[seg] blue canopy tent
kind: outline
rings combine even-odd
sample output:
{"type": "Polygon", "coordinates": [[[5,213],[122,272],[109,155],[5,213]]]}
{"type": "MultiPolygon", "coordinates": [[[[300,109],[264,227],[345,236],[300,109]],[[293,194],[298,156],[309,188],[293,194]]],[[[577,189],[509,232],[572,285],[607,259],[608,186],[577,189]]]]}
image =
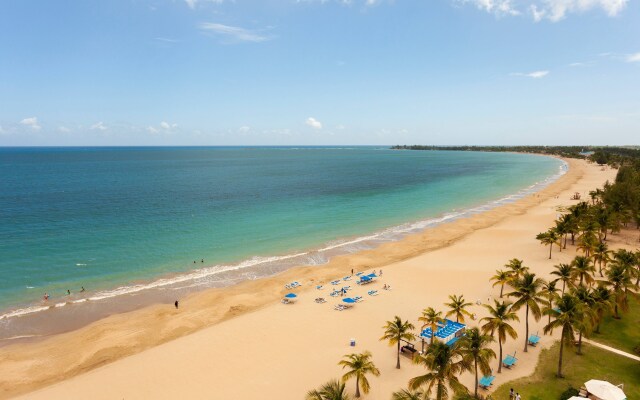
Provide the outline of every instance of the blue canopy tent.
{"type": "Polygon", "coordinates": [[[285,298],[292,299],[297,297],[298,296],[294,293],[289,293],[285,295],[285,298]]]}
{"type": "Polygon", "coordinates": [[[356,300],[352,298],[345,298],[341,301],[345,302],[343,303],[352,304],[356,303],[356,300]]]}

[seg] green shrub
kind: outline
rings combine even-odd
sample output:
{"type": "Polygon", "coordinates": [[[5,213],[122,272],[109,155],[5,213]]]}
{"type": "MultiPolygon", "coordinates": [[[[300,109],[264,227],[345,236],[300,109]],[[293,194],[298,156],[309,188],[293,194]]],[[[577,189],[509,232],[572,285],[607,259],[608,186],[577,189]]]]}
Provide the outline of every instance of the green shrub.
{"type": "Polygon", "coordinates": [[[578,396],[579,392],[578,390],[571,386],[569,386],[569,388],[563,392],[560,396],[560,400],[567,400],[574,396],[578,396]]]}

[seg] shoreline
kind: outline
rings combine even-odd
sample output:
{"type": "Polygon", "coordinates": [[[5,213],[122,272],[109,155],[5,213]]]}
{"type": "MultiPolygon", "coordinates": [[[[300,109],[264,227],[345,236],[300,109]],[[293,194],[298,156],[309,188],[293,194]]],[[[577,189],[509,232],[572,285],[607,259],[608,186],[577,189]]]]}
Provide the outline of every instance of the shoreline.
{"type": "Polygon", "coordinates": [[[334,258],[374,249],[386,243],[396,243],[411,235],[420,235],[426,230],[515,202],[542,190],[562,177],[567,172],[569,163],[559,157],[539,154],[535,156],[558,159],[562,162],[555,173],[530,185],[496,199],[484,200],[465,208],[452,210],[431,217],[406,222],[357,236],[338,238],[309,249],[301,249],[293,253],[251,257],[232,264],[218,264],[181,272],[164,274],[152,279],[132,282],[107,289],[88,292],[85,296],[53,299],[48,303],[32,303],[19,308],[7,309],[0,316],[0,324],[12,329],[6,329],[6,335],[0,336],[0,348],[18,343],[30,343],[75,330],[112,315],[135,311],[158,304],[171,304],[177,298],[182,298],[204,291],[229,287],[245,280],[265,279],[278,275],[291,268],[304,267],[324,267],[334,258]],[[212,282],[201,281],[212,277],[218,278],[212,282]]]}
{"type": "Polygon", "coordinates": [[[285,293],[284,284],[297,279],[304,283],[302,294],[309,293],[314,282],[327,282],[331,279],[349,274],[351,267],[357,270],[385,268],[385,276],[388,267],[448,247],[454,243],[459,243],[471,233],[498,224],[506,219],[520,215],[567,190],[584,176],[585,170],[592,167],[581,161],[567,160],[571,166],[566,174],[540,191],[516,201],[485,212],[427,229],[421,233],[408,236],[397,242],[385,243],[374,249],[336,257],[322,267],[299,267],[290,269],[273,277],[244,282],[222,289],[212,289],[190,295],[181,300],[181,309],[177,311],[165,305],[156,305],[128,313],[113,315],[78,330],[44,339],[36,343],[10,345],[0,349],[0,387],[6,388],[0,394],[4,398],[34,390],[55,382],[69,378],[103,365],[197,331],[208,330],[239,315],[246,316],[260,314],[255,311],[274,308],[273,304],[285,293]],[[82,355],[76,353],[77,343],[82,343],[82,355]],[[94,339],[87,343],[87,338],[94,339]]]}

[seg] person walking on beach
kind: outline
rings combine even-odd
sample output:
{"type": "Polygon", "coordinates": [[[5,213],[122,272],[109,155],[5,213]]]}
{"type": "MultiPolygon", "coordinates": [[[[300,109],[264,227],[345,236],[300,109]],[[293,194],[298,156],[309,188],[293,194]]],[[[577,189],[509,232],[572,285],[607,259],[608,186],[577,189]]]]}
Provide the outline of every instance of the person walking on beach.
{"type": "Polygon", "coordinates": [[[45,293],[43,297],[43,298],[46,302],[49,298],[49,294],[47,293],[45,293]]]}
{"type": "Polygon", "coordinates": [[[512,387],[510,390],[509,399],[512,400],[515,398],[514,390],[512,387]]]}
{"type": "Polygon", "coordinates": [[[516,395],[515,400],[521,400],[521,397],[519,393],[516,393],[516,395]]]}
{"type": "Polygon", "coordinates": [[[180,308],[179,307],[179,302],[177,299],[174,304],[176,309],[180,308]]]}
{"type": "Polygon", "coordinates": [[[351,275],[355,274],[354,273],[354,269],[352,267],[351,271],[351,275]]]}

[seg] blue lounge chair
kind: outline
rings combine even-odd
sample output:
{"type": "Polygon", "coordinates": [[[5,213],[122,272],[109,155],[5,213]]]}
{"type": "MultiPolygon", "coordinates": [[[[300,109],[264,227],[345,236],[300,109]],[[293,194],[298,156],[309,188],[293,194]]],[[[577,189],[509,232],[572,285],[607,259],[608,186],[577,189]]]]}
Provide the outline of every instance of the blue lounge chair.
{"type": "Polygon", "coordinates": [[[514,366],[516,364],[517,360],[517,359],[515,356],[516,353],[514,351],[514,355],[508,355],[503,361],[503,366],[507,367],[505,368],[510,368],[514,366]]]}
{"type": "Polygon", "coordinates": [[[373,296],[374,296],[378,295],[378,291],[376,290],[372,290],[368,292],[368,295],[373,296]]]}
{"type": "Polygon", "coordinates": [[[340,280],[334,280],[336,281],[332,281],[331,284],[334,285],[338,285],[340,282],[340,280]]]}
{"type": "Polygon", "coordinates": [[[496,377],[492,375],[488,375],[481,378],[479,382],[479,387],[483,388],[484,389],[488,389],[492,384],[495,378],[496,377]]]}
{"type": "Polygon", "coordinates": [[[530,335],[530,336],[528,340],[529,345],[534,346],[536,346],[539,342],[541,337],[536,334],[538,333],[530,335]]]}

